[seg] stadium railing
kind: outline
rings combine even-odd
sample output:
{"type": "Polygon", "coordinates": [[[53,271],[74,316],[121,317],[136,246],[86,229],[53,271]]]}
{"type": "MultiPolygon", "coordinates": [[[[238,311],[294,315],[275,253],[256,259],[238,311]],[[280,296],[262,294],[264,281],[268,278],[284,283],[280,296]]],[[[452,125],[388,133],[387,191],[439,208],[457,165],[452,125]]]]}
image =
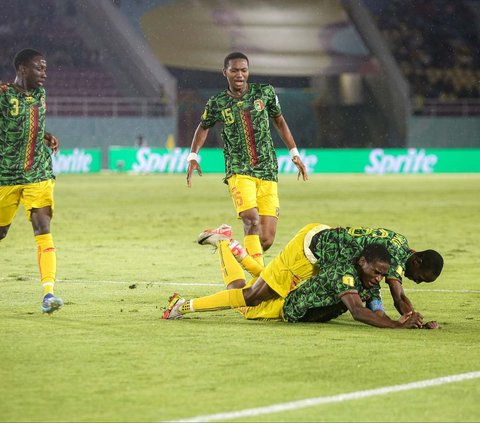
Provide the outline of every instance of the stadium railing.
{"type": "Polygon", "coordinates": [[[95,97],[48,97],[47,104],[47,114],[50,116],[96,116],[113,117],[136,116],[146,117],[149,116],[170,116],[173,112],[171,105],[159,98],[131,97],[105,97],[101,98],[95,97]]]}
{"type": "Polygon", "coordinates": [[[414,114],[418,115],[435,116],[480,116],[480,99],[469,99],[447,100],[424,99],[421,105],[414,106],[414,114]]]}

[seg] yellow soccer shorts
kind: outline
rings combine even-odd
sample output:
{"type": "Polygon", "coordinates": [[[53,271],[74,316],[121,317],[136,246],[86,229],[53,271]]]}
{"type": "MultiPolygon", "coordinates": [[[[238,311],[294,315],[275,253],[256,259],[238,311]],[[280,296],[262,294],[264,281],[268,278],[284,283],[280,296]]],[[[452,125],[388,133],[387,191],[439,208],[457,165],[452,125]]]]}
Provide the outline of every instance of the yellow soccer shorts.
{"type": "Polygon", "coordinates": [[[315,265],[316,260],[308,257],[306,252],[309,242],[314,234],[329,227],[325,225],[319,225],[318,222],[304,226],[294,237],[266,267],[261,271],[260,276],[280,297],[284,298],[304,281],[316,273],[318,269],[315,265]]]}
{"type": "Polygon", "coordinates": [[[257,208],[259,215],[266,216],[272,216],[278,218],[279,214],[279,203],[277,182],[263,180],[245,175],[236,174],[228,178],[228,184],[229,190],[237,215],[246,210],[257,208]]]}
{"type": "Polygon", "coordinates": [[[283,315],[283,306],[286,299],[280,297],[263,302],[256,306],[252,307],[242,307],[237,309],[238,312],[243,315],[244,318],[251,320],[284,320],[283,315]]]}
{"type": "MultiPolygon", "coordinates": [[[[319,270],[315,265],[316,259],[309,250],[310,243],[313,236],[322,230],[329,229],[329,226],[316,223],[305,225],[295,236],[269,264],[265,268],[260,275],[268,285],[278,293],[279,297],[263,302],[256,306],[250,307],[242,307],[236,310],[247,319],[255,320],[274,319],[279,319],[284,320],[283,309],[284,302],[287,295],[319,270]]],[[[246,286],[251,286],[256,279],[252,279],[246,286]]]]}
{"type": "Polygon", "coordinates": [[[29,184],[7,186],[0,186],[0,226],[7,226],[11,224],[21,203],[23,204],[28,219],[31,220],[31,209],[36,208],[51,207],[53,214],[54,204],[53,194],[55,182],[53,179],[29,184]]]}

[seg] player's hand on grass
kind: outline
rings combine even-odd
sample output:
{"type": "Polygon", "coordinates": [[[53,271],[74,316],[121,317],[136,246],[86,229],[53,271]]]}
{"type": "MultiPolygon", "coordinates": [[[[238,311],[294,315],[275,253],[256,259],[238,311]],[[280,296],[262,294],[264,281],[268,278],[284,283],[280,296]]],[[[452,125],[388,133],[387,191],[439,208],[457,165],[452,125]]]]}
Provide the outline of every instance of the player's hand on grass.
{"type": "Polygon", "coordinates": [[[307,171],[305,166],[301,160],[299,156],[294,156],[292,159],[292,161],[296,166],[298,170],[298,174],[297,179],[299,179],[301,175],[304,181],[308,180],[308,176],[307,171]]]}
{"type": "Polygon", "coordinates": [[[413,329],[422,328],[423,324],[423,317],[420,313],[416,312],[410,312],[405,315],[402,316],[399,320],[403,327],[409,329],[413,329]]]}
{"type": "Polygon", "coordinates": [[[44,137],[44,141],[47,146],[52,150],[55,155],[57,154],[59,147],[59,142],[57,138],[52,134],[47,132],[45,132],[44,137]]]}
{"type": "Polygon", "coordinates": [[[199,164],[196,160],[191,160],[188,162],[187,173],[187,178],[186,176],[187,182],[187,186],[190,187],[192,186],[191,179],[194,171],[196,170],[199,176],[202,176],[202,173],[201,168],[199,164]]]}
{"type": "Polygon", "coordinates": [[[441,329],[441,327],[439,323],[435,321],[429,321],[422,325],[422,329],[441,329]]]}

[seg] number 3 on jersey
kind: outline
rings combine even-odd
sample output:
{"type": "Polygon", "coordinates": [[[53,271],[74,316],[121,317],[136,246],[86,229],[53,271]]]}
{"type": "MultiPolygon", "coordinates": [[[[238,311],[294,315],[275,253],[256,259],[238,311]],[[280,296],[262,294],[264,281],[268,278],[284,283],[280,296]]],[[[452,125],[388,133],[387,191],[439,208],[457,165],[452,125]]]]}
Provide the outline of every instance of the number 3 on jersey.
{"type": "Polygon", "coordinates": [[[10,115],[13,116],[18,116],[19,112],[19,101],[17,98],[13,98],[9,101],[12,106],[13,106],[11,110],[10,111],[10,115]]]}
{"type": "Polygon", "coordinates": [[[234,116],[232,111],[231,108],[226,108],[228,109],[223,109],[221,113],[224,120],[225,124],[230,124],[234,123],[234,116]]]}

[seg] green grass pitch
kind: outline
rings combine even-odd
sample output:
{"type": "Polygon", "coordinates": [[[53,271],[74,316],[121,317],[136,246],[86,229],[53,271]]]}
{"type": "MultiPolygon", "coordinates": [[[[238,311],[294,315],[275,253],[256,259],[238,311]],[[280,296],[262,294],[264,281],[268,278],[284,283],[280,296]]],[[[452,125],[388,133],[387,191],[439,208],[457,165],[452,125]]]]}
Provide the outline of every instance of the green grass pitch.
{"type": "MultiPolygon", "coordinates": [[[[146,422],[180,420],[279,404],[310,398],[326,397],[480,371],[480,268],[480,175],[414,175],[392,176],[344,175],[312,175],[308,182],[297,181],[295,176],[281,175],[279,185],[281,213],[275,245],[265,254],[268,262],[301,226],[315,221],[332,225],[385,226],[406,235],[414,249],[436,248],[446,259],[443,273],[436,283],[416,285],[407,279],[403,286],[416,307],[429,320],[440,321],[441,331],[377,329],[355,322],[348,313],[327,324],[294,324],[245,321],[234,311],[196,315],[179,321],[161,321],[162,308],[173,291],[188,297],[209,294],[223,288],[217,257],[210,247],[196,245],[196,235],[205,228],[229,222],[241,240],[242,226],[237,219],[221,175],[194,176],[192,189],[186,188],[185,175],[148,175],[102,174],[94,175],[60,175],[57,180],[55,217],[52,223],[58,263],[56,293],[65,300],[65,308],[50,317],[40,314],[41,294],[32,229],[21,208],[0,248],[0,422],[146,422]]],[[[231,421],[360,422],[480,422],[480,380],[476,378],[459,382],[246,417],[233,417],[231,421]]],[[[386,284],[382,283],[387,314],[396,316],[386,284]]]]}

